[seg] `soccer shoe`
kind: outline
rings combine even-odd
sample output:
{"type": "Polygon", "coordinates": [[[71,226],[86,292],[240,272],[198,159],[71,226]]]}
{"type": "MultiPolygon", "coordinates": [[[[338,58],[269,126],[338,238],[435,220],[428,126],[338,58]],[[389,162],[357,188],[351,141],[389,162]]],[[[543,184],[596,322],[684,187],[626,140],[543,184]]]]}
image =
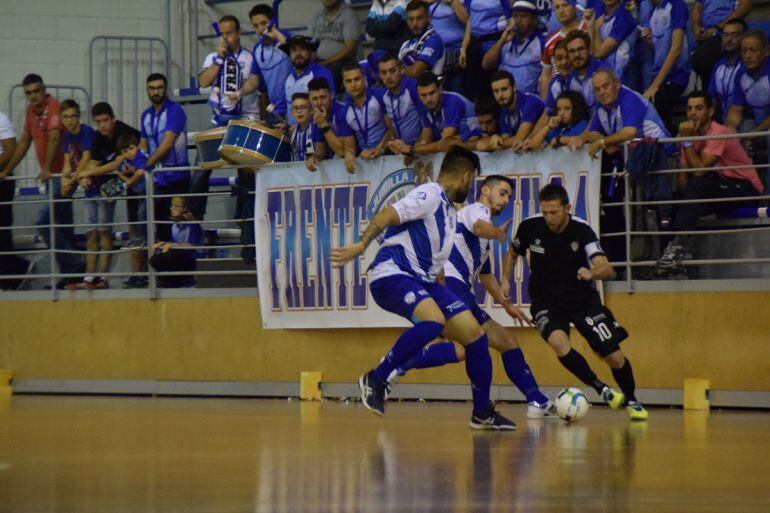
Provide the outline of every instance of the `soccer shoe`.
{"type": "Polygon", "coordinates": [[[511,431],[516,430],[516,424],[503,416],[495,410],[492,404],[491,404],[484,414],[478,416],[474,414],[472,416],[469,424],[472,429],[483,430],[490,430],[511,431]]]}
{"type": "Polygon", "coordinates": [[[687,251],[687,249],[680,245],[677,245],[670,243],[664,250],[663,254],[656,263],[656,267],[663,268],[665,269],[679,266],[683,260],[693,259],[693,255],[687,251]]]}
{"type": "Polygon", "coordinates": [[[666,268],[655,266],[647,274],[643,275],[643,280],[687,280],[689,277],[687,268],[680,266],[666,268]]]}
{"type": "Polygon", "coordinates": [[[636,401],[629,401],[626,405],[626,409],[632,421],[644,421],[648,420],[648,413],[642,404],[636,401]]]}
{"type": "Polygon", "coordinates": [[[602,397],[608,404],[612,409],[619,409],[623,405],[625,401],[625,397],[623,393],[612,389],[609,387],[604,387],[601,394],[602,397]]]}
{"type": "Polygon", "coordinates": [[[370,410],[379,415],[384,415],[385,407],[385,398],[386,382],[377,380],[371,376],[371,371],[361,376],[358,381],[359,386],[361,393],[361,400],[365,407],[370,410]]]}
{"type": "Polygon", "coordinates": [[[539,403],[535,401],[528,402],[527,418],[531,419],[554,418],[559,418],[556,412],[555,404],[549,400],[545,403],[539,403]]]}

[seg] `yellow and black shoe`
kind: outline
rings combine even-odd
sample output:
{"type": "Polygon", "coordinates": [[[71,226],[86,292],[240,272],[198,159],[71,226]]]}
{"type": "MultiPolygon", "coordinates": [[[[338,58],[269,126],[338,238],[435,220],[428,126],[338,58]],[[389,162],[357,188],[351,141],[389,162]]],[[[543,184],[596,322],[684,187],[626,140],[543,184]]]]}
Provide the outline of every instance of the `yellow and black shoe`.
{"type": "Polygon", "coordinates": [[[644,421],[648,420],[648,412],[640,402],[634,401],[629,401],[626,405],[626,409],[632,421],[644,421]]]}
{"type": "Polygon", "coordinates": [[[602,397],[612,409],[619,409],[625,402],[625,397],[623,393],[612,389],[609,387],[605,387],[602,391],[602,397]]]}

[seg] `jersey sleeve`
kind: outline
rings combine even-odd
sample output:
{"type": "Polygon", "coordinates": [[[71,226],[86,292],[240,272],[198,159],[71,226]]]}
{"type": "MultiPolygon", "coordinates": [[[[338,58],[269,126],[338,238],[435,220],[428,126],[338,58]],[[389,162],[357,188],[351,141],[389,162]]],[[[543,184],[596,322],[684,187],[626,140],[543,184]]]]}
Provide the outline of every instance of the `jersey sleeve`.
{"type": "Polygon", "coordinates": [[[473,227],[477,221],[483,221],[491,224],[491,217],[488,209],[479,203],[475,203],[462,208],[458,213],[458,223],[462,223],[469,231],[473,231],[473,227]]]}
{"type": "Polygon", "coordinates": [[[689,9],[683,0],[673,1],[672,4],[670,30],[681,29],[687,31],[687,28],[689,16],[689,9]]]}
{"type": "Polygon", "coordinates": [[[646,107],[641,100],[634,96],[628,95],[620,104],[620,110],[623,127],[636,127],[640,132],[643,130],[644,118],[646,110],[646,107]]]}
{"type": "Polygon", "coordinates": [[[168,119],[166,127],[166,131],[170,131],[177,135],[181,133],[185,130],[186,120],[186,115],[183,109],[179,105],[175,105],[173,109],[169,109],[168,115],[168,119]]]}
{"type": "Polygon", "coordinates": [[[442,40],[438,34],[435,34],[429,38],[420,50],[415,56],[415,60],[424,61],[430,69],[440,60],[444,53],[444,48],[442,40]]]}
{"type": "Polygon", "coordinates": [[[392,204],[399,216],[400,224],[424,218],[435,212],[441,200],[439,193],[434,188],[436,184],[424,184],[412,190],[402,199],[392,204]]]}
{"type": "Polygon", "coordinates": [[[444,107],[444,128],[451,127],[456,128],[459,134],[462,120],[465,116],[465,105],[459,100],[453,97],[448,97],[444,107]]]}
{"type": "Polygon", "coordinates": [[[609,37],[613,38],[619,43],[629,37],[636,28],[630,13],[625,9],[620,9],[616,20],[609,34],[609,37]]]}
{"type": "Polygon", "coordinates": [[[535,124],[543,113],[545,107],[543,102],[538,98],[533,95],[527,97],[527,100],[522,107],[521,116],[521,123],[530,123],[535,124]]]}
{"type": "Polygon", "coordinates": [[[587,259],[590,260],[597,256],[602,256],[606,255],[604,251],[600,245],[599,240],[594,230],[587,224],[581,221],[580,225],[581,227],[580,242],[586,254],[587,259]]]}
{"type": "Polygon", "coordinates": [[[519,224],[515,235],[511,242],[511,247],[518,255],[525,256],[530,243],[529,226],[530,224],[526,220],[519,224]]]}
{"type": "Polygon", "coordinates": [[[201,67],[200,71],[204,71],[210,67],[214,64],[214,60],[217,55],[217,54],[212,52],[206,56],[201,67]]]}
{"type": "Polygon", "coordinates": [[[348,123],[346,114],[347,112],[347,108],[341,108],[337,109],[334,115],[336,123],[336,135],[339,137],[350,137],[355,135],[352,129],[348,123]]]}

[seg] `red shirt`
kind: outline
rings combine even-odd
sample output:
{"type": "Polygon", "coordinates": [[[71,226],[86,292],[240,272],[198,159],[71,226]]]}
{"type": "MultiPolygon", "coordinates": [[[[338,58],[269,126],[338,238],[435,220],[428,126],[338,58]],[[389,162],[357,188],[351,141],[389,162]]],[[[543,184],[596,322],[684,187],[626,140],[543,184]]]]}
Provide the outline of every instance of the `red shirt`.
{"type": "MultiPolygon", "coordinates": [[[[60,114],[60,106],[59,101],[47,94],[43,104],[43,110],[39,113],[31,106],[27,106],[24,127],[24,132],[29,134],[34,144],[37,158],[40,166],[43,167],[45,163],[49,135],[49,131],[57,128],[62,136],[64,128],[61,123],[60,114]]],[[[63,166],[63,153],[57,149],[50,171],[52,173],[60,173],[63,166]]]]}

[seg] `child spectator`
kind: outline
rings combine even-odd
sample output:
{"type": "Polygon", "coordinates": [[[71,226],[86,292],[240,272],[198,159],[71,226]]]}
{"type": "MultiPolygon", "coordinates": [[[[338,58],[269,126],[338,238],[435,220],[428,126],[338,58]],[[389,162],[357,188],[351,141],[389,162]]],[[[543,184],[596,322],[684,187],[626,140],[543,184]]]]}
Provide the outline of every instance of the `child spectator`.
{"type": "Polygon", "coordinates": [[[529,150],[538,150],[548,145],[552,147],[571,146],[575,139],[583,133],[587,126],[590,116],[590,112],[582,95],[574,91],[563,91],[556,100],[555,115],[551,116],[546,124],[533,134],[531,138],[525,141],[524,149],[529,150]]]}
{"type": "MultiPolygon", "coordinates": [[[[149,171],[147,167],[147,155],[139,146],[139,139],[134,133],[126,133],[118,137],[116,148],[123,157],[118,170],[118,176],[126,185],[126,199],[127,217],[129,223],[142,223],[129,225],[130,240],[127,247],[138,248],[130,253],[131,265],[132,272],[138,273],[146,270],[146,253],[145,248],[147,241],[147,223],[146,182],[145,173],[149,171]]],[[[143,288],[147,286],[147,278],[138,276],[131,276],[124,284],[124,288],[143,288]]]]}
{"type": "Polygon", "coordinates": [[[297,123],[290,127],[292,155],[292,161],[305,161],[306,167],[311,171],[316,171],[318,162],[324,158],[325,154],[325,144],[322,142],[315,142],[316,138],[313,134],[319,129],[312,121],[312,107],[309,99],[309,95],[305,93],[295,93],[292,98],[291,106],[292,114],[297,123]]]}
{"type": "MultiPolygon", "coordinates": [[[[197,250],[191,249],[185,249],[195,246],[201,246],[203,241],[201,228],[199,224],[191,222],[194,218],[186,206],[185,198],[176,196],[171,199],[170,219],[176,222],[171,227],[171,241],[160,241],[154,245],[155,253],[150,259],[150,264],[156,272],[191,272],[197,270],[197,250]]],[[[194,275],[186,276],[164,276],[158,277],[158,286],[165,288],[195,287],[196,282],[194,275]]]]}

